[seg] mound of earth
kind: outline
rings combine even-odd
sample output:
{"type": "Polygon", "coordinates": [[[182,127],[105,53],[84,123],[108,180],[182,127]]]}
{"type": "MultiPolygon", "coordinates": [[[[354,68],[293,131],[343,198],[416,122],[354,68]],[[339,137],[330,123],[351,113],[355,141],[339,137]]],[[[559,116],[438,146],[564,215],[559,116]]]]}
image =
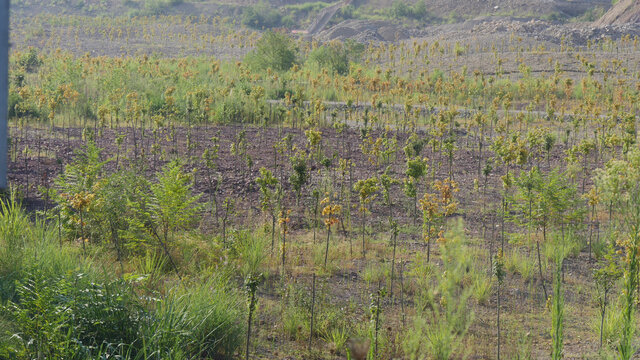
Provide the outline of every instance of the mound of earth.
{"type": "Polygon", "coordinates": [[[400,27],[385,21],[353,20],[347,20],[320,32],[314,37],[322,41],[340,40],[351,39],[362,42],[375,41],[391,41],[402,40],[408,38],[408,34],[400,27]]]}
{"type": "Polygon", "coordinates": [[[506,32],[533,34],[539,34],[548,29],[552,25],[548,22],[534,19],[498,18],[492,18],[476,19],[465,22],[467,28],[471,27],[471,33],[482,33],[486,34],[506,32]]]}
{"type": "Polygon", "coordinates": [[[608,39],[617,40],[624,36],[640,36],[640,24],[616,24],[597,27],[590,23],[559,24],[535,19],[496,17],[480,17],[458,24],[446,24],[427,27],[418,31],[409,31],[410,37],[431,43],[436,42],[453,44],[457,42],[468,45],[474,48],[478,46],[491,48],[495,44],[505,41],[512,41],[516,35],[524,44],[534,45],[547,44],[552,48],[560,45],[563,40],[565,45],[586,46],[589,41],[608,39]]]}
{"type": "MultiPolygon", "coordinates": [[[[494,15],[527,16],[534,15],[538,17],[546,15],[564,16],[569,17],[579,16],[596,7],[608,9],[611,5],[611,0],[402,0],[413,5],[419,1],[424,1],[429,13],[443,19],[456,21],[464,19],[470,19],[480,16],[494,15]]],[[[385,9],[392,5],[395,0],[354,0],[354,4],[373,9],[385,9]]]]}
{"type": "Polygon", "coordinates": [[[617,24],[640,23],[640,3],[636,0],[620,0],[617,4],[612,7],[607,13],[594,23],[594,25],[599,26],[612,25],[617,24]]]}

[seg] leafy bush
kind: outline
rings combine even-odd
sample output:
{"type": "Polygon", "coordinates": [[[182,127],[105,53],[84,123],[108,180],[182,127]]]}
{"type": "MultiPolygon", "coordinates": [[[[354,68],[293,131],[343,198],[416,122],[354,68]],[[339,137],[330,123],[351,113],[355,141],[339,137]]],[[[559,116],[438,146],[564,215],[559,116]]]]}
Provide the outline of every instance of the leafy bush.
{"type": "Polygon", "coordinates": [[[126,284],[120,280],[107,283],[93,282],[93,277],[78,271],[60,275],[35,267],[25,270],[21,279],[16,282],[16,296],[4,309],[8,320],[12,321],[14,325],[10,340],[0,344],[0,353],[11,354],[20,358],[34,358],[38,357],[78,359],[91,358],[98,353],[106,354],[108,348],[116,352],[124,350],[119,344],[126,344],[127,349],[136,343],[138,336],[138,325],[143,313],[126,284]]]}
{"type": "Polygon", "coordinates": [[[89,281],[84,274],[77,274],[74,278],[74,284],[70,292],[73,300],[71,307],[73,314],[74,325],[77,330],[77,339],[86,345],[93,342],[95,346],[110,344],[137,344],[139,324],[143,313],[127,284],[120,279],[102,284],[89,281]]]}
{"type": "Polygon", "coordinates": [[[148,197],[149,187],[149,182],[133,169],[125,169],[116,172],[103,179],[97,195],[98,198],[95,205],[89,214],[98,220],[94,225],[99,227],[98,232],[94,234],[96,240],[112,243],[116,251],[121,257],[144,252],[149,245],[148,237],[142,228],[138,227],[136,221],[137,217],[133,204],[145,203],[148,197]]]}
{"type": "Polygon", "coordinates": [[[293,21],[290,17],[284,16],[281,13],[274,9],[264,2],[262,2],[244,9],[242,22],[245,26],[260,30],[261,29],[269,29],[281,27],[290,27],[293,25],[293,21]]]}
{"type": "Polygon", "coordinates": [[[194,196],[191,191],[193,179],[191,174],[183,173],[182,164],[178,161],[174,161],[167,164],[157,176],[157,183],[151,185],[151,214],[160,230],[164,236],[164,240],[167,240],[168,234],[173,231],[187,227],[196,221],[196,216],[199,210],[197,202],[201,195],[194,196]]]}
{"type": "Polygon", "coordinates": [[[413,5],[409,5],[406,1],[399,0],[395,0],[392,4],[389,10],[389,17],[396,19],[407,18],[424,21],[428,21],[433,20],[433,16],[428,12],[426,4],[424,0],[419,1],[413,5]]]}
{"type": "Polygon", "coordinates": [[[349,64],[347,54],[342,47],[335,45],[323,45],[313,50],[309,55],[308,60],[311,63],[315,64],[321,68],[343,75],[347,73],[349,69],[349,64]]]}
{"type": "Polygon", "coordinates": [[[250,119],[253,114],[248,108],[240,96],[228,96],[217,103],[215,110],[214,121],[219,124],[225,124],[242,122],[246,119],[250,119]]]}
{"type": "Polygon", "coordinates": [[[55,188],[52,198],[57,202],[56,213],[60,215],[61,225],[68,238],[76,239],[83,235],[83,239],[94,238],[91,233],[99,234],[102,230],[91,210],[94,202],[99,181],[103,175],[103,168],[107,161],[101,161],[101,151],[93,142],[89,142],[84,149],[76,150],[76,156],[74,161],[66,165],[63,173],[54,180],[55,188]]]}
{"type": "Polygon", "coordinates": [[[254,68],[260,70],[271,69],[277,71],[287,71],[293,66],[296,60],[298,50],[293,40],[289,37],[282,33],[267,30],[256,44],[256,48],[245,56],[245,62],[254,68]]]}
{"type": "Polygon", "coordinates": [[[0,302],[7,305],[0,306],[0,358],[93,359],[97,358],[152,359],[215,358],[232,355],[244,339],[244,323],[243,296],[229,286],[227,277],[219,274],[200,285],[176,289],[150,307],[150,311],[143,311],[135,294],[127,283],[121,280],[105,280],[110,274],[93,272],[86,260],[78,261],[79,253],[77,247],[58,243],[56,227],[48,227],[43,223],[32,223],[24,210],[15,201],[4,201],[0,210],[0,302]]]}
{"type": "Polygon", "coordinates": [[[67,288],[63,279],[48,279],[39,274],[39,276],[20,282],[17,287],[18,301],[8,303],[10,304],[2,310],[16,325],[18,332],[11,337],[15,340],[7,344],[2,344],[3,352],[22,358],[71,358],[73,354],[80,351],[78,342],[73,342],[72,336],[69,330],[71,317],[64,302],[67,288]]]}
{"type": "Polygon", "coordinates": [[[329,71],[342,75],[348,74],[350,61],[358,62],[364,50],[364,45],[351,41],[347,41],[343,43],[336,42],[321,46],[311,51],[308,57],[308,62],[329,71]]]}
{"type": "Polygon", "coordinates": [[[52,277],[35,269],[18,285],[18,298],[4,309],[8,317],[13,323],[13,335],[3,334],[7,340],[0,342],[0,355],[21,358],[38,358],[91,359],[99,356],[133,358],[214,358],[232,355],[242,343],[244,331],[243,323],[242,296],[229,288],[225,277],[219,276],[194,287],[176,289],[159,302],[152,312],[144,313],[127,284],[119,280],[107,283],[95,283],[78,271],[70,275],[52,277]]]}
{"type": "Polygon", "coordinates": [[[188,228],[196,222],[200,206],[197,202],[200,196],[194,196],[191,191],[193,177],[183,171],[181,163],[173,161],[168,164],[156,175],[157,179],[156,183],[148,182],[137,168],[119,170],[108,176],[104,174],[103,168],[109,161],[101,161],[101,150],[90,142],[84,150],[78,152],[74,161],[67,165],[63,173],[56,180],[52,198],[57,202],[56,211],[50,213],[52,220],[60,220],[66,238],[74,239],[81,238],[86,242],[99,243],[112,242],[120,258],[128,253],[144,254],[148,247],[160,241],[165,245],[174,231],[188,228]]]}
{"type": "Polygon", "coordinates": [[[184,2],[182,0],[144,0],[144,8],[148,13],[153,14],[158,14],[170,7],[178,5],[184,2]]]}
{"type": "Polygon", "coordinates": [[[35,72],[40,65],[42,65],[42,60],[39,55],[36,49],[30,46],[27,51],[19,54],[18,63],[26,72],[35,72]]]}

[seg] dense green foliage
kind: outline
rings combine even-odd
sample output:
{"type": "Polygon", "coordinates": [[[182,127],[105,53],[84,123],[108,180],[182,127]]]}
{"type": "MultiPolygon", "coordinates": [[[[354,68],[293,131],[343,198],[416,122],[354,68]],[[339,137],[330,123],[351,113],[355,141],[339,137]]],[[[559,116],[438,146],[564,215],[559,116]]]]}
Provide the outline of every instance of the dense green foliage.
{"type": "Polygon", "coordinates": [[[271,31],[266,31],[256,45],[256,48],[246,56],[245,60],[249,65],[258,70],[265,70],[269,69],[277,71],[286,71],[290,69],[296,61],[297,53],[297,48],[293,40],[286,35],[282,33],[271,31]]]}
{"type": "MultiPolygon", "coordinates": [[[[3,310],[0,320],[0,357],[21,359],[44,358],[90,359],[116,356],[127,359],[175,359],[226,356],[232,356],[242,342],[244,332],[241,294],[231,288],[228,277],[221,272],[209,276],[209,280],[193,283],[159,283],[154,278],[168,271],[162,265],[167,257],[178,271],[167,246],[168,242],[175,243],[174,231],[192,226],[194,197],[189,196],[189,178],[177,163],[170,163],[159,173],[157,182],[149,184],[129,168],[107,176],[101,172],[100,151],[91,143],[65,171],[57,183],[59,207],[50,213],[52,219],[61,219],[61,223],[32,222],[27,214],[14,199],[2,200],[0,215],[0,304],[3,310]],[[148,265],[139,266],[139,273],[130,273],[120,277],[92,262],[91,256],[82,257],[77,246],[62,241],[58,231],[65,228],[65,237],[76,237],[93,252],[108,251],[111,243],[117,247],[118,257],[133,257],[145,250],[148,265]],[[160,248],[155,228],[161,228],[164,242],[160,248]],[[143,296],[148,291],[152,297],[143,296]],[[61,216],[51,215],[59,211],[61,216]]],[[[96,262],[103,261],[96,252],[96,262]]]]}
{"type": "Polygon", "coordinates": [[[421,0],[412,5],[402,0],[394,0],[389,10],[390,16],[397,19],[404,18],[409,18],[417,20],[425,21],[429,21],[432,17],[429,13],[425,1],[421,0]]]}
{"type": "Polygon", "coordinates": [[[274,9],[265,2],[260,2],[260,3],[245,8],[243,14],[242,23],[246,26],[260,30],[283,27],[291,27],[293,24],[293,20],[289,17],[283,15],[278,11],[274,9]]]}

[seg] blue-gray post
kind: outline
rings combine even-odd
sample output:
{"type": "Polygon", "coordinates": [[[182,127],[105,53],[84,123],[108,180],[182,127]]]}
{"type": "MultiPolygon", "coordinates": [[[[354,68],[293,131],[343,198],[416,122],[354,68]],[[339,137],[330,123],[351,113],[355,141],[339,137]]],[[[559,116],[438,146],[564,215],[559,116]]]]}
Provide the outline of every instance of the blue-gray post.
{"type": "Polygon", "coordinates": [[[0,0],[0,189],[7,189],[7,181],[8,143],[7,139],[8,119],[8,66],[9,44],[9,6],[10,0],[0,0]]]}

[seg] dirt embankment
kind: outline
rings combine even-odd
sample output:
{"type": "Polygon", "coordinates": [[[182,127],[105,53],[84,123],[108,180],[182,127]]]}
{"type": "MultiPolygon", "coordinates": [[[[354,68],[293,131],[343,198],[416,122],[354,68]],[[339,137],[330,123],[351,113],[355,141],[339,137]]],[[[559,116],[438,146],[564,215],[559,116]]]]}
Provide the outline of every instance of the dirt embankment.
{"type": "Polygon", "coordinates": [[[317,34],[316,38],[322,41],[339,40],[353,39],[360,42],[375,41],[394,41],[406,39],[408,36],[406,32],[402,27],[386,21],[354,20],[347,20],[322,31],[317,34]]]}
{"type": "Polygon", "coordinates": [[[640,3],[636,0],[621,0],[616,4],[598,20],[593,24],[597,26],[602,26],[618,24],[640,23],[640,3]]]}

